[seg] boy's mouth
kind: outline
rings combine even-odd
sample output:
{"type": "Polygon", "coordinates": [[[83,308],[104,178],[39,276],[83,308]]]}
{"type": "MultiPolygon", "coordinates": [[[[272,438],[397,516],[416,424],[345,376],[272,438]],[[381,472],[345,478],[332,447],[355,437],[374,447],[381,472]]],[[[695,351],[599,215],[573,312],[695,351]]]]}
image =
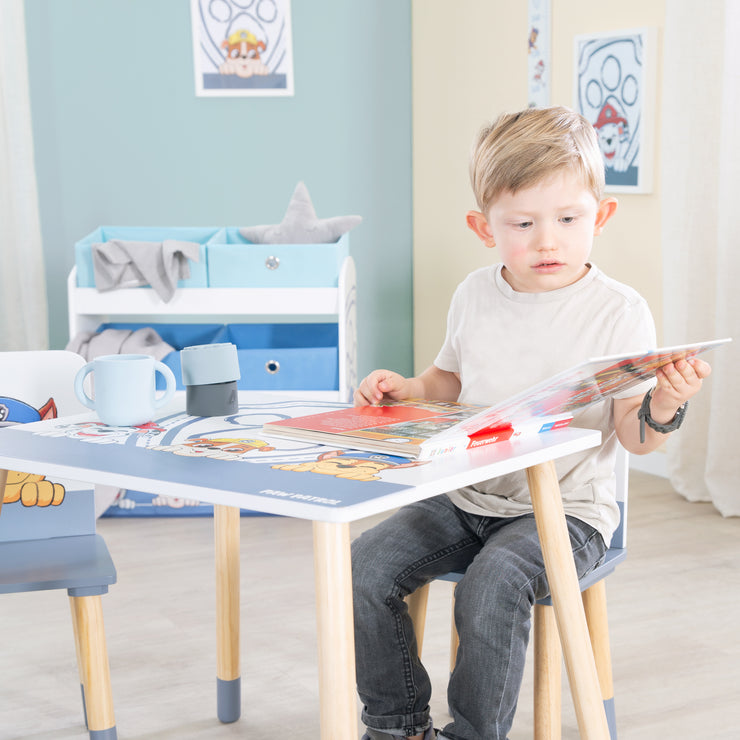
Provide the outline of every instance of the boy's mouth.
{"type": "Polygon", "coordinates": [[[556,269],[562,267],[564,264],[557,261],[551,260],[543,261],[534,265],[533,264],[533,269],[540,271],[544,271],[556,269]]]}

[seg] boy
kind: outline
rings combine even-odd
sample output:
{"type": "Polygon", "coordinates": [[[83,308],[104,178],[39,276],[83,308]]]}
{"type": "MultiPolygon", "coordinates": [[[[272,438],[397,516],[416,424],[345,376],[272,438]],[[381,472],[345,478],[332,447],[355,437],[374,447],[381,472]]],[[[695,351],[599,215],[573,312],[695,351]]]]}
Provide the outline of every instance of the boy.
{"type": "MultiPolygon", "coordinates": [[[[449,311],[446,339],[433,365],[417,377],[407,378],[386,370],[375,370],[362,381],[355,395],[356,406],[414,397],[493,404],[589,357],[655,348],[654,324],[646,303],[635,291],[605,276],[588,259],[595,235],[599,235],[617,207],[616,199],[603,197],[604,171],[594,128],[581,116],[565,108],[549,108],[504,115],[480,132],[471,157],[471,181],[480,210],[467,213],[467,223],[488,248],[498,247],[501,263],[472,272],[455,291],[449,311]]],[[[434,739],[429,710],[430,682],[419,660],[404,597],[440,574],[467,569],[456,590],[455,619],[460,638],[457,662],[447,689],[452,722],[438,734],[439,740],[504,740],[512,724],[523,673],[532,604],[549,593],[524,472],[519,472],[407,506],[353,542],[353,567],[358,690],[363,701],[367,740],[434,739]]],[[[628,396],[600,402],[576,414],[575,425],[602,430],[602,447],[562,459],[556,465],[579,579],[600,562],[619,519],[612,478],[617,439],[632,454],[652,452],[681,421],[685,404],[711,370],[708,364],[698,359],[667,365],[656,378],[628,391],[628,396]]]]}

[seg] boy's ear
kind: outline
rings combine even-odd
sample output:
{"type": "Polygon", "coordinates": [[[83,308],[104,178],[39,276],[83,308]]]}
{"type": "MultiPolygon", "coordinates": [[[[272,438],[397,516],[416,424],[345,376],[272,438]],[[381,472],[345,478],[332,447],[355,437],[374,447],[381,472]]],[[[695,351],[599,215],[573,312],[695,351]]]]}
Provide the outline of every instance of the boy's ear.
{"type": "Polygon", "coordinates": [[[609,197],[601,200],[598,207],[595,223],[594,235],[597,236],[602,232],[606,224],[616,211],[618,204],[617,198],[609,197]]]}
{"type": "Polygon", "coordinates": [[[479,237],[486,247],[492,248],[495,247],[495,240],[487,220],[483,213],[476,211],[469,211],[466,215],[466,221],[469,228],[479,237]]]}

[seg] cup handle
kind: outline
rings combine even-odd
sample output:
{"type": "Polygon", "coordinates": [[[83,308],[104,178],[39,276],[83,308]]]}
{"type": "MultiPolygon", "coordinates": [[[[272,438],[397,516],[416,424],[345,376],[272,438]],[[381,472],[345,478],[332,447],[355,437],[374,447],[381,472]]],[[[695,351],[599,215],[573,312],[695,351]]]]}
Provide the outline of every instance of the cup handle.
{"type": "Polygon", "coordinates": [[[163,394],[160,398],[156,398],[154,404],[156,409],[159,409],[172,399],[176,389],[176,380],[174,374],[170,368],[161,361],[155,361],[155,372],[158,371],[163,375],[166,383],[166,388],[163,394]]]}
{"type": "Polygon", "coordinates": [[[94,368],[94,363],[88,363],[79,370],[75,378],[74,389],[76,395],[80,402],[90,409],[95,410],[95,401],[87,395],[83,386],[85,378],[94,368]]]}

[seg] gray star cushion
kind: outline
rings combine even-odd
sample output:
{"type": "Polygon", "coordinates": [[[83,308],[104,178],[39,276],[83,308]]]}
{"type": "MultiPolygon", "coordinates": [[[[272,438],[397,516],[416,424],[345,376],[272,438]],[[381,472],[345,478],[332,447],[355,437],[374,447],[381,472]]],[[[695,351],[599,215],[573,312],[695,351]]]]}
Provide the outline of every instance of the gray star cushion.
{"type": "Polygon", "coordinates": [[[341,236],[359,224],[362,220],[361,216],[351,215],[322,219],[318,219],[306,186],[303,182],[298,182],[281,223],[272,225],[262,225],[240,228],[239,233],[251,243],[294,244],[332,243],[337,241],[341,236]]]}

